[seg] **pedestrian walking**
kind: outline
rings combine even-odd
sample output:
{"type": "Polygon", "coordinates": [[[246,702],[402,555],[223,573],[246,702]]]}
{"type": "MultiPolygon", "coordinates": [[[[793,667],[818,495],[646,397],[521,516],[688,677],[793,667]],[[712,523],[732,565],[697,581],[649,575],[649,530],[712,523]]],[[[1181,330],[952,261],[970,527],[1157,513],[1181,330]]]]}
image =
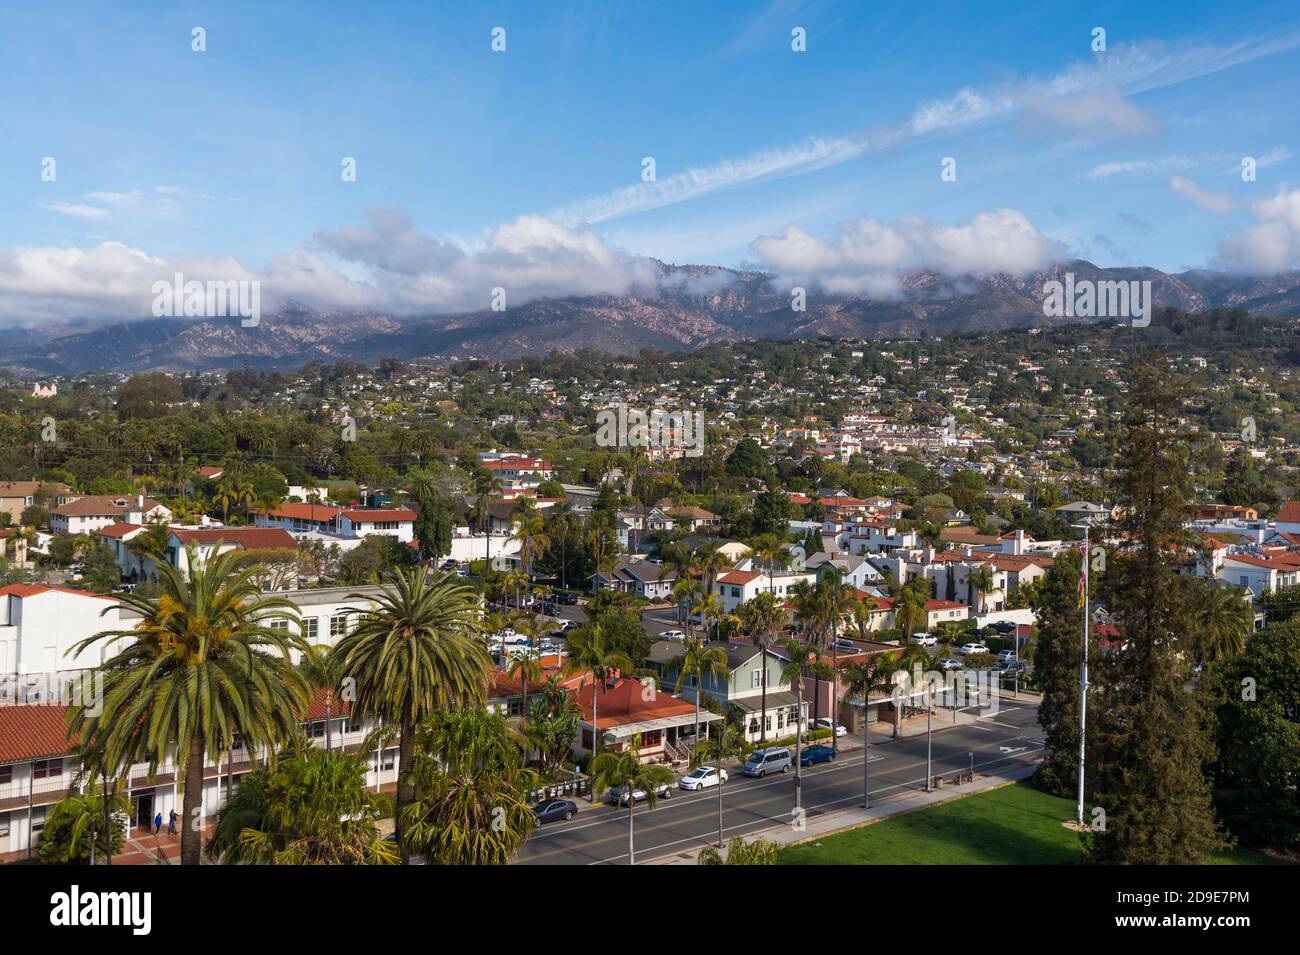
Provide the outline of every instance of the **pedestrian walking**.
{"type": "Polygon", "coordinates": [[[177,832],[176,826],[178,815],[176,811],[172,809],[169,815],[169,821],[168,828],[169,834],[176,834],[177,832]]]}
{"type": "Polygon", "coordinates": [[[154,834],[155,836],[159,835],[161,830],[163,819],[161,812],[158,812],[154,819],[154,834]]]}

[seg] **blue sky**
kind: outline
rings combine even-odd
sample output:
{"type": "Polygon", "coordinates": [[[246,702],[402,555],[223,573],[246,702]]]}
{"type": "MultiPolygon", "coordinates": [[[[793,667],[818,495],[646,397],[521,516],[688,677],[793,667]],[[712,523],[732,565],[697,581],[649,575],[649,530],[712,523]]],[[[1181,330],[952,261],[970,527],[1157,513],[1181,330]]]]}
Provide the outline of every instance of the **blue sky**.
{"type": "Polygon", "coordinates": [[[601,3],[570,4],[287,3],[7,5],[0,9],[0,137],[0,319],[31,321],[139,311],[140,281],[181,267],[205,277],[261,277],[272,295],[413,312],[472,306],[496,283],[526,298],[575,291],[624,291],[648,280],[642,255],[679,263],[748,264],[831,288],[889,294],[889,275],[901,268],[1026,269],[1050,257],[1081,256],[1098,263],[1264,270],[1300,267],[1300,163],[1294,104],[1300,100],[1300,12],[1293,3],[1038,3],[601,3]],[[1257,181],[1241,181],[1240,159],[1257,158],[1257,181]],[[491,29],[506,28],[506,52],[491,51],[491,29]],[[356,158],[356,182],[341,181],[340,161],[356,158]],[[943,157],[956,159],[956,181],[940,181],[943,157]],[[1093,53],[1091,30],[1105,28],[1107,52],[1093,53]],[[807,51],[791,50],[792,28],[806,29],[807,51]],[[191,50],[192,28],[206,30],[206,53],[191,50]],[[656,182],[642,182],[642,158],[655,158],[656,182]],[[56,159],[56,180],[41,179],[43,157],[56,159]]]}

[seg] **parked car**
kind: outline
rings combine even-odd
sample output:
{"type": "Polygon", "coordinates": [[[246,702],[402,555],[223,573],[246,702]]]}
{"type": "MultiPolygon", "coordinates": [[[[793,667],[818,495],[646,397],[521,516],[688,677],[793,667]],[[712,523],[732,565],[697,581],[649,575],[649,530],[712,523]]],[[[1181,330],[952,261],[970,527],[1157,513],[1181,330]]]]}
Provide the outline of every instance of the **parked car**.
{"type": "Polygon", "coordinates": [[[578,625],[575,621],[566,619],[560,619],[557,623],[551,630],[552,633],[567,633],[570,629],[575,629],[578,625]]]}
{"type": "Polygon", "coordinates": [[[694,791],[716,786],[727,781],[728,777],[726,770],[719,771],[712,767],[701,766],[679,780],[679,788],[688,791],[694,791]]]}
{"type": "Polygon", "coordinates": [[[440,570],[445,571],[455,570],[459,568],[459,562],[454,559],[448,559],[443,561],[440,566],[440,570]]]}
{"type": "Polygon", "coordinates": [[[843,737],[847,735],[847,731],[846,727],[838,723],[834,723],[831,719],[823,717],[816,720],[814,724],[814,728],[833,729],[835,737],[843,737]]]}
{"type": "Polygon", "coordinates": [[[577,605],[579,601],[577,593],[567,592],[561,592],[556,595],[557,600],[560,604],[567,605],[577,605]]]}
{"type": "Polygon", "coordinates": [[[944,671],[960,669],[963,667],[962,661],[954,657],[949,657],[938,661],[939,668],[944,671]]]}
{"type": "Polygon", "coordinates": [[[834,645],[837,650],[853,652],[857,652],[859,648],[851,641],[843,638],[834,640],[834,645]]]}
{"type": "Polygon", "coordinates": [[[800,765],[804,767],[834,760],[836,753],[832,747],[820,744],[805,747],[800,754],[800,765]]]}
{"type": "Polygon", "coordinates": [[[686,635],[681,629],[670,629],[661,632],[658,636],[662,640],[677,642],[683,642],[686,635]]]}
{"type": "Polygon", "coordinates": [[[964,644],[955,651],[956,655],[963,656],[970,654],[985,653],[990,652],[985,644],[974,642],[976,643],[968,643],[964,644]]]}
{"type": "Polygon", "coordinates": [[[1017,624],[1011,621],[999,621],[992,625],[995,630],[1002,634],[1009,634],[1015,631],[1017,624]]]}
{"type": "Polygon", "coordinates": [[[937,646],[938,640],[936,636],[927,633],[919,632],[913,634],[909,637],[909,641],[914,644],[921,646],[937,646]]]}
{"type": "Polygon", "coordinates": [[[997,659],[999,663],[1005,663],[1016,659],[1016,651],[1005,649],[999,651],[997,654],[997,659]]]}
{"type": "Polygon", "coordinates": [[[990,672],[1002,676],[1014,676],[1017,672],[1022,673],[1026,672],[1027,668],[1026,664],[1022,661],[1016,661],[1012,660],[996,664],[990,669],[990,672]]]}
{"type": "MultiPolygon", "coordinates": [[[[626,806],[628,802],[625,786],[616,786],[610,788],[606,794],[605,801],[610,804],[626,806]]],[[[660,785],[656,791],[657,798],[668,799],[672,790],[667,783],[660,785]]],[[[644,790],[637,789],[632,791],[632,799],[637,802],[645,801],[647,794],[644,790]]]]}
{"type": "Polygon", "coordinates": [[[756,750],[749,755],[744,767],[744,773],[748,776],[762,778],[767,774],[777,772],[788,773],[793,764],[790,749],[782,747],[773,747],[765,749],[756,750]]]}
{"type": "Polygon", "coordinates": [[[565,799],[551,799],[538,803],[534,808],[538,823],[543,823],[560,820],[570,820],[578,813],[578,807],[575,802],[565,799]]]}

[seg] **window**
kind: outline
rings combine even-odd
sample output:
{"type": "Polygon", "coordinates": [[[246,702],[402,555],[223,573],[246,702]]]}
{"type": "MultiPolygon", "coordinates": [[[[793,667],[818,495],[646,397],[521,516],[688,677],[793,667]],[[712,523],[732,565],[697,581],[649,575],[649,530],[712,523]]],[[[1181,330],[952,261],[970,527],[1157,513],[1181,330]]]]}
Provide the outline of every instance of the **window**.
{"type": "Polygon", "coordinates": [[[63,758],[39,760],[33,764],[33,779],[56,778],[62,776],[63,770],[63,758]]]}
{"type": "Polygon", "coordinates": [[[642,743],[643,747],[656,747],[661,745],[662,739],[662,730],[653,730],[642,734],[642,743]]]}
{"type": "Polygon", "coordinates": [[[761,688],[764,684],[765,671],[760,668],[752,671],[751,676],[751,688],[761,688]]]}
{"type": "Polygon", "coordinates": [[[326,725],[325,721],[311,721],[307,727],[307,736],[314,739],[323,738],[326,734],[326,725]]]}
{"type": "Polygon", "coordinates": [[[5,765],[7,766],[0,766],[0,785],[7,784],[12,781],[12,766],[5,765]]]}
{"type": "Polygon", "coordinates": [[[10,831],[10,819],[9,814],[2,814],[0,817],[0,838],[4,838],[8,836],[10,831]]]}
{"type": "MultiPolygon", "coordinates": [[[[277,619],[275,620],[268,621],[267,625],[269,629],[288,632],[289,626],[289,620],[277,619]]],[[[264,587],[265,590],[269,590],[269,582],[264,587]]]]}
{"type": "Polygon", "coordinates": [[[303,619],[303,634],[305,639],[310,642],[316,640],[318,636],[319,626],[319,619],[314,617],[303,619]]]}
{"type": "Polygon", "coordinates": [[[330,638],[338,638],[346,635],[348,624],[348,614],[339,614],[330,617],[330,638]]]}

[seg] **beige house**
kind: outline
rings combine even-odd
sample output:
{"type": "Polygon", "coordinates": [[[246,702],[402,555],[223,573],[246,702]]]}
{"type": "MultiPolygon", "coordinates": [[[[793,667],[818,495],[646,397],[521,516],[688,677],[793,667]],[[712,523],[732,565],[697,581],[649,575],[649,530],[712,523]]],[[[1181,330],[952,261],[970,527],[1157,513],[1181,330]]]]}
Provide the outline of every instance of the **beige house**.
{"type": "Polygon", "coordinates": [[[11,525],[19,523],[21,513],[25,508],[34,504],[37,496],[43,491],[48,497],[47,507],[57,506],[73,498],[70,487],[61,483],[32,480],[30,481],[10,481],[0,482],[0,512],[8,513],[11,525]]]}

